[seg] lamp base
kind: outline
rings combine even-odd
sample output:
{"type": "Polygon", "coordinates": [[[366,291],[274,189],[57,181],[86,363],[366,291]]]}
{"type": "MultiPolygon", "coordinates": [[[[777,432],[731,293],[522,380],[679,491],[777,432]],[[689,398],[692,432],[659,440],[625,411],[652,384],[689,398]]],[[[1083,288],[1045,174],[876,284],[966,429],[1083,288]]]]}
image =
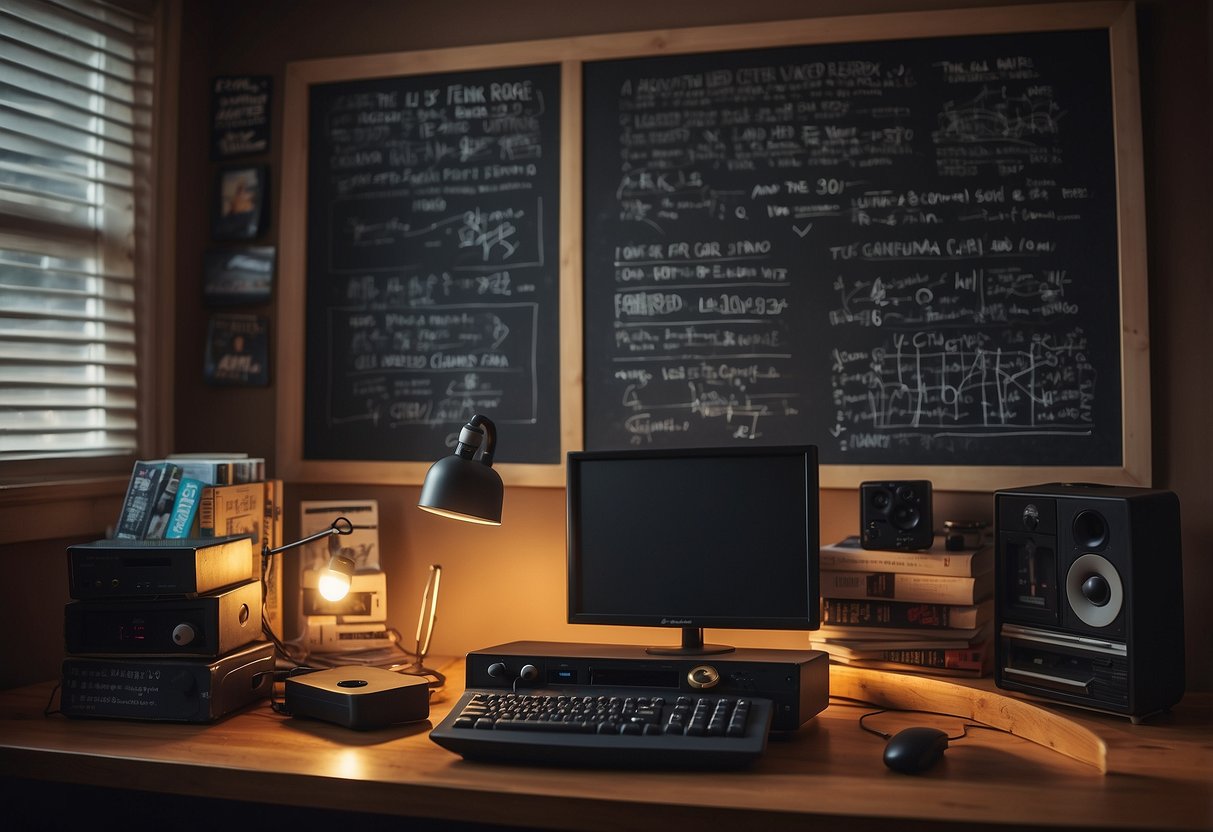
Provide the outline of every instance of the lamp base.
{"type": "Polygon", "coordinates": [[[368,730],[427,719],[429,715],[429,686],[426,678],[398,673],[380,668],[364,666],[341,666],[286,679],[285,687],[285,705],[292,715],[319,719],[357,730],[368,730]]]}

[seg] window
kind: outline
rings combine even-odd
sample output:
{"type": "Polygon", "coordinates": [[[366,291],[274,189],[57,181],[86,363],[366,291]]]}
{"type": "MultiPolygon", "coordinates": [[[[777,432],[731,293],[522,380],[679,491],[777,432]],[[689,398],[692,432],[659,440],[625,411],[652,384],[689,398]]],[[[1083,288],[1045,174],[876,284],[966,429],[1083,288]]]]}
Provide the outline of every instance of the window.
{"type": "Polygon", "coordinates": [[[150,401],[147,338],[153,255],[153,114],[156,20],[149,14],[97,0],[6,0],[0,9],[0,479],[23,469],[43,471],[86,470],[129,471],[131,460],[146,448],[147,427],[140,423],[150,401]]]}

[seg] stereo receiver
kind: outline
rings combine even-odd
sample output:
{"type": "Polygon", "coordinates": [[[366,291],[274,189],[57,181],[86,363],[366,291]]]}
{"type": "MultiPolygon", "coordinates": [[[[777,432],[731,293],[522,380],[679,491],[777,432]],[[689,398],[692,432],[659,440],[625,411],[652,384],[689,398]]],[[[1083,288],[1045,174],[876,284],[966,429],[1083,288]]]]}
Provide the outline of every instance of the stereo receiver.
{"type": "Polygon", "coordinates": [[[68,657],[63,661],[60,711],[70,717],[102,717],[197,723],[210,722],[271,694],[275,666],[274,645],[264,642],[256,642],[218,659],[68,657]]]}
{"type": "Polygon", "coordinates": [[[67,604],[65,610],[65,636],[67,652],[75,654],[125,654],[203,656],[216,657],[261,637],[261,584],[257,581],[248,581],[238,586],[213,594],[173,598],[76,601],[67,604]]]}

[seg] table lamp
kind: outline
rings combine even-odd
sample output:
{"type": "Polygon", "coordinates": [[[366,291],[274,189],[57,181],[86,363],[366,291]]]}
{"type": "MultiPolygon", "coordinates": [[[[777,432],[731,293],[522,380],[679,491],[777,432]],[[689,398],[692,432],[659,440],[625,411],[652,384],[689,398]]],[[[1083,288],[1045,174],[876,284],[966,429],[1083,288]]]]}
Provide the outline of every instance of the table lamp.
{"type": "Polygon", "coordinates": [[[493,421],[477,413],[463,426],[453,455],[442,458],[431,466],[426,475],[418,504],[420,508],[433,513],[469,522],[491,525],[500,525],[503,499],[503,486],[500,476],[492,467],[493,454],[496,440],[496,430],[493,421]],[[477,449],[481,449],[480,458],[476,458],[477,449]]]}

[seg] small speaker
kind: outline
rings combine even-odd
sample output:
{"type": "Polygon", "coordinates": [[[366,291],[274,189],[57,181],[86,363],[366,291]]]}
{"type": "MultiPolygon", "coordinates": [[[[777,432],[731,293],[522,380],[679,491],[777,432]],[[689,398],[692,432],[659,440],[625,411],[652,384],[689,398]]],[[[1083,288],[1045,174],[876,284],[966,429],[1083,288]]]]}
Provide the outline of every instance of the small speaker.
{"type": "Polygon", "coordinates": [[[906,551],[929,549],[933,543],[932,498],[930,480],[903,480],[899,481],[863,482],[860,486],[860,510],[861,544],[864,549],[906,551]]]}
{"type": "Polygon", "coordinates": [[[1175,493],[1160,490],[1083,484],[1051,484],[996,492],[996,682],[999,687],[1139,719],[1172,706],[1182,697],[1185,685],[1182,580],[1179,503],[1175,493]]]}

